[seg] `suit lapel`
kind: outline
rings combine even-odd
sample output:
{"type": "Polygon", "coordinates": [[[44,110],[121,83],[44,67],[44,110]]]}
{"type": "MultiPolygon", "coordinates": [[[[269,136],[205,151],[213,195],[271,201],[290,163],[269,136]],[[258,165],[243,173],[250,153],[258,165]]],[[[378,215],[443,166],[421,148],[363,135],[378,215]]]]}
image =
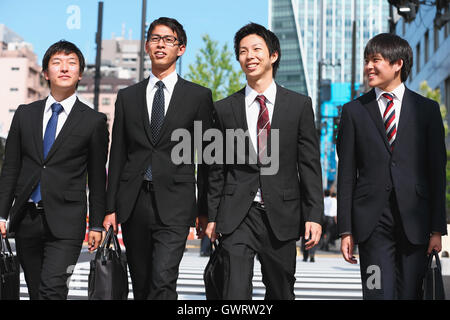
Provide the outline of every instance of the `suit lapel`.
{"type": "Polygon", "coordinates": [[[45,99],[41,101],[37,107],[32,110],[33,114],[31,118],[32,119],[38,119],[32,121],[32,124],[34,140],[35,145],[39,159],[42,163],[43,159],[43,118],[44,110],[47,99],[45,99]]]}
{"type": "Polygon", "coordinates": [[[277,84],[277,90],[274,107],[271,124],[271,130],[277,128],[275,129],[280,129],[280,124],[281,118],[285,112],[283,111],[285,106],[288,105],[287,101],[287,97],[286,93],[282,87],[277,84]]]}
{"type": "MultiPolygon", "coordinates": [[[[403,133],[406,129],[407,123],[408,123],[408,119],[412,111],[414,103],[413,96],[408,88],[405,87],[405,90],[404,95],[402,101],[401,113],[401,117],[399,119],[397,126],[397,132],[394,144],[397,145],[400,143],[401,139],[405,134],[403,133]]],[[[396,147],[393,148],[396,149],[396,147]]]]}
{"type": "MultiPolygon", "coordinates": [[[[245,88],[243,88],[234,95],[234,99],[232,101],[232,109],[235,120],[237,124],[237,129],[241,129],[245,132],[249,131],[246,114],[245,93],[245,88]]],[[[257,155],[257,146],[254,146],[249,135],[248,140],[248,151],[245,155],[245,163],[249,164],[252,168],[253,166],[255,170],[258,170],[258,167],[256,163],[257,155]]],[[[240,156],[238,153],[238,159],[240,156]]]]}
{"type": "Polygon", "coordinates": [[[77,98],[75,103],[64,124],[56,138],[48,154],[46,159],[43,161],[48,162],[49,160],[60,146],[65,139],[70,133],[79,123],[83,116],[84,108],[78,98],[77,98]]]}
{"type": "Polygon", "coordinates": [[[368,94],[367,100],[361,101],[373,120],[378,132],[380,135],[388,151],[391,153],[391,149],[389,143],[388,143],[386,134],[378,103],[376,99],[375,91],[373,88],[368,94]]]}
{"type": "Polygon", "coordinates": [[[150,143],[153,144],[150,128],[150,123],[148,109],[146,93],[147,95],[147,88],[149,80],[149,78],[148,78],[146,79],[140,83],[140,85],[137,89],[137,94],[139,102],[140,102],[142,119],[145,132],[150,143]]]}

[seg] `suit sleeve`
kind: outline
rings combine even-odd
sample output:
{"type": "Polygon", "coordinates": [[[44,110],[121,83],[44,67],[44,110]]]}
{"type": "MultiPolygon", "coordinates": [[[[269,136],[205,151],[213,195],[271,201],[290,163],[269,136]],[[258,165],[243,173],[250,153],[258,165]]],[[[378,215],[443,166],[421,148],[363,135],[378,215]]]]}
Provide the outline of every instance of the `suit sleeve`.
{"type": "Polygon", "coordinates": [[[301,209],[306,222],[312,222],[321,223],[321,219],[324,209],[322,183],[322,174],[320,160],[319,142],[314,122],[314,114],[312,108],[311,98],[308,97],[304,104],[302,112],[300,116],[300,121],[298,129],[298,169],[300,178],[301,198],[301,209]]]}
{"type": "Polygon", "coordinates": [[[445,143],[445,132],[439,106],[437,103],[433,102],[431,106],[431,120],[428,126],[427,137],[428,153],[428,166],[431,194],[430,192],[431,216],[431,222],[432,232],[439,232],[446,236],[447,232],[446,211],[446,169],[447,157],[445,143]]]}
{"type": "MultiPolygon", "coordinates": [[[[208,211],[207,206],[208,178],[209,165],[205,163],[205,159],[202,158],[202,163],[198,164],[197,170],[198,206],[198,216],[206,216],[208,211]]],[[[201,121],[202,125],[202,138],[205,131],[213,127],[213,112],[214,108],[212,98],[212,93],[208,88],[208,92],[199,108],[197,115],[197,121],[201,121]]],[[[203,152],[207,144],[205,141],[202,145],[202,150],[196,150],[197,154],[203,152]]]]}
{"type": "Polygon", "coordinates": [[[338,233],[339,235],[352,233],[351,217],[353,192],[356,179],[355,141],[355,134],[353,122],[349,113],[348,105],[343,105],[337,140],[338,166],[337,198],[338,206],[337,212],[338,228],[338,233]]]}
{"type": "MultiPolygon", "coordinates": [[[[224,163],[224,158],[225,150],[224,143],[222,143],[222,150],[216,150],[221,154],[215,154],[215,159],[218,159],[218,161],[211,164],[209,168],[208,185],[208,195],[207,193],[208,201],[208,222],[215,222],[217,217],[218,211],[219,206],[225,182],[226,172],[226,167],[224,163]]],[[[224,134],[224,130],[221,122],[219,114],[217,111],[217,103],[216,103],[213,116],[214,122],[214,128],[224,134]]]]}
{"type": "Polygon", "coordinates": [[[0,218],[7,219],[14,197],[14,192],[21,167],[22,160],[21,149],[20,119],[20,114],[23,106],[19,106],[14,115],[6,142],[5,149],[5,156],[0,178],[0,218]]]}
{"type": "Polygon", "coordinates": [[[105,213],[106,171],[106,165],[109,139],[109,135],[107,127],[106,116],[102,114],[101,118],[98,122],[90,139],[89,147],[88,166],[89,203],[89,228],[101,228],[105,213]]]}
{"type": "Polygon", "coordinates": [[[120,180],[120,176],[126,161],[126,158],[128,153],[125,135],[125,126],[123,98],[121,91],[119,91],[117,97],[115,105],[115,115],[112,132],[112,136],[109,163],[106,203],[106,213],[111,213],[116,212],[116,197],[120,180]]]}

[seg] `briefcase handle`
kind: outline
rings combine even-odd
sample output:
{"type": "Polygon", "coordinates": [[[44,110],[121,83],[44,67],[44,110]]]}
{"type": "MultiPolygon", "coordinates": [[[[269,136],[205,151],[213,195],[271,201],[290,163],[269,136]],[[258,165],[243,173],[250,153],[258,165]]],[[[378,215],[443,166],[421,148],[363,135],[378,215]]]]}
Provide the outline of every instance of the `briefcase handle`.
{"type": "Polygon", "coordinates": [[[113,242],[114,249],[117,253],[118,257],[122,256],[121,255],[121,248],[116,235],[114,234],[114,230],[112,226],[111,225],[107,232],[104,240],[97,252],[98,257],[101,253],[106,253],[105,248],[109,247],[111,243],[111,239],[113,242]]]}
{"type": "Polygon", "coordinates": [[[13,256],[13,254],[9,241],[7,237],[4,237],[0,236],[1,238],[0,252],[2,256],[13,256]]]}
{"type": "Polygon", "coordinates": [[[429,256],[428,264],[428,268],[431,268],[432,260],[433,262],[433,257],[435,257],[437,269],[441,270],[441,266],[439,256],[437,251],[433,249],[431,254],[429,256]]]}

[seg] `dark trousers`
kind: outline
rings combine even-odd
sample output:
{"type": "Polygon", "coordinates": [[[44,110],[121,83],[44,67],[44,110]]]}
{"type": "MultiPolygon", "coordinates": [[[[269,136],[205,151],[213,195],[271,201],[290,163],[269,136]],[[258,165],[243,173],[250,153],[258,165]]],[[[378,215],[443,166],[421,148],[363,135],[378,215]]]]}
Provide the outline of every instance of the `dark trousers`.
{"type": "Polygon", "coordinates": [[[295,299],[294,291],[296,259],[296,244],[295,240],[285,241],[279,241],[274,235],[270,227],[265,211],[252,206],[249,211],[246,217],[236,230],[232,234],[222,236],[222,243],[224,250],[228,251],[229,255],[229,259],[225,263],[226,274],[224,274],[224,300],[231,300],[235,299],[242,300],[252,300],[252,284],[254,261],[256,253],[261,264],[262,280],[266,288],[265,299],[272,300],[291,300],[295,299]]]}
{"type": "Polygon", "coordinates": [[[386,300],[401,299],[420,299],[421,293],[422,280],[426,270],[427,258],[426,252],[428,245],[414,245],[409,242],[404,232],[400,216],[395,199],[395,195],[393,193],[383,212],[379,222],[369,239],[359,245],[361,274],[364,299],[382,299],[386,300]]]}
{"type": "Polygon", "coordinates": [[[25,216],[19,225],[15,237],[17,254],[25,276],[29,294],[31,300],[63,300],[67,299],[69,288],[69,278],[72,274],[80,254],[83,239],[75,240],[56,239],[51,233],[48,227],[44,211],[39,212],[30,205],[27,205],[25,216]]]}
{"type": "Polygon", "coordinates": [[[124,243],[126,247],[126,254],[132,282],[134,299],[139,300],[149,299],[154,300],[176,300],[178,296],[176,290],[176,284],[179,272],[179,265],[183,256],[189,231],[189,226],[167,226],[162,223],[156,208],[154,194],[151,188],[143,187],[140,192],[134,209],[129,219],[121,225],[124,243]]]}

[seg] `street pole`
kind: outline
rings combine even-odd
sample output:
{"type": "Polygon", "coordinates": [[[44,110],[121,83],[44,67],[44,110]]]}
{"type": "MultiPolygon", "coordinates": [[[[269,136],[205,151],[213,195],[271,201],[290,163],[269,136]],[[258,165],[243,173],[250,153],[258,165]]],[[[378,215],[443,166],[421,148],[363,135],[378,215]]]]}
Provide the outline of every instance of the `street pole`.
{"type": "Polygon", "coordinates": [[[102,28],[103,6],[103,1],[98,2],[98,21],[96,37],[96,62],[95,66],[94,87],[94,110],[99,111],[99,99],[101,74],[100,72],[101,60],[102,38],[102,28]]]}
{"type": "Polygon", "coordinates": [[[352,25],[352,50],[351,71],[351,95],[350,100],[354,99],[356,95],[355,85],[356,73],[356,2],[357,1],[353,0],[354,10],[352,25]]]}
{"type": "Polygon", "coordinates": [[[320,3],[320,36],[319,57],[318,68],[317,93],[317,97],[316,117],[317,121],[316,128],[318,130],[318,134],[319,140],[320,142],[321,132],[321,122],[322,118],[321,103],[321,96],[320,98],[321,90],[322,73],[323,55],[323,33],[324,29],[323,8],[323,1],[325,0],[321,0],[320,3]]]}
{"type": "Polygon", "coordinates": [[[145,26],[146,18],[146,0],[142,0],[142,6],[141,27],[141,34],[140,49],[139,70],[139,81],[142,81],[144,78],[144,70],[145,48],[145,44],[146,24],[145,26]]]}

